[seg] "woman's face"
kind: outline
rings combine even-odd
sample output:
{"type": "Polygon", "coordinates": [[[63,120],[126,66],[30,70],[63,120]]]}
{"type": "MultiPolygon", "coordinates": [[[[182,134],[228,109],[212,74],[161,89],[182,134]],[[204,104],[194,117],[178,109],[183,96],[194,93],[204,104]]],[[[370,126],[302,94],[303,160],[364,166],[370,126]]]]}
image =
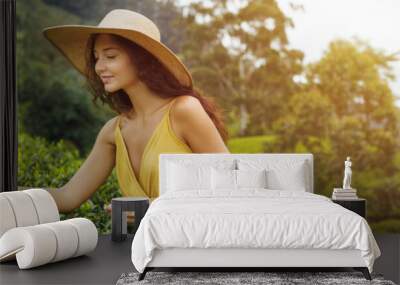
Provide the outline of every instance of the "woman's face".
{"type": "Polygon", "coordinates": [[[101,79],[104,85],[104,89],[108,92],[114,92],[122,89],[126,89],[137,83],[138,81],[136,70],[125,48],[116,41],[115,41],[111,35],[106,34],[102,34],[97,37],[94,47],[95,67],[95,72],[101,79]]]}

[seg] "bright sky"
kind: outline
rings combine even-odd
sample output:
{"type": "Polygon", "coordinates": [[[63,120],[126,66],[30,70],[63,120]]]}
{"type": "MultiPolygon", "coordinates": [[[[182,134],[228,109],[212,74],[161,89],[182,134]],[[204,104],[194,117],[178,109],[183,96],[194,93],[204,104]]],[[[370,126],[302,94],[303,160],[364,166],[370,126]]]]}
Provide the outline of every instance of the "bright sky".
{"type": "MultiPolygon", "coordinates": [[[[398,30],[400,26],[400,0],[281,0],[277,0],[278,4],[285,14],[293,20],[295,27],[294,29],[287,29],[287,33],[290,46],[303,51],[305,55],[305,63],[316,61],[321,57],[331,41],[336,38],[342,38],[351,40],[355,36],[368,42],[373,48],[382,50],[388,53],[397,53],[400,59],[400,38],[398,30]],[[290,3],[303,5],[304,11],[290,9],[290,3]]],[[[391,89],[398,99],[397,104],[400,108],[400,61],[396,61],[393,65],[396,77],[395,81],[390,83],[391,89]]]]}
{"type": "MultiPolygon", "coordinates": [[[[352,40],[355,37],[368,42],[372,47],[390,53],[397,53],[400,59],[400,38],[398,29],[400,26],[400,0],[276,0],[278,4],[285,14],[293,20],[295,27],[286,29],[290,47],[298,49],[304,52],[305,56],[304,60],[306,64],[320,59],[331,41],[337,38],[352,40]],[[290,8],[290,3],[303,6],[305,10],[294,10],[290,8]]],[[[397,104],[400,108],[400,60],[392,64],[396,76],[396,80],[389,83],[392,91],[398,99],[397,104]]],[[[231,6],[237,7],[243,4],[245,0],[230,0],[231,6]]],[[[177,2],[183,5],[189,2],[199,2],[199,0],[178,0],[177,2]]],[[[205,3],[209,0],[201,0],[205,3]]]]}

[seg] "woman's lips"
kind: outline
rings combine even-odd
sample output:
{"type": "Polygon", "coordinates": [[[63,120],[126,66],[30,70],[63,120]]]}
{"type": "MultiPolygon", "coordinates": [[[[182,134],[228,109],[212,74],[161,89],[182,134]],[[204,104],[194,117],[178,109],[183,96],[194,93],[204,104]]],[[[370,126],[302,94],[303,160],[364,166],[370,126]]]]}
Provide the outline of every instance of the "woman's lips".
{"type": "Polygon", "coordinates": [[[106,83],[110,81],[113,77],[112,76],[110,77],[102,77],[103,82],[106,83]]]}

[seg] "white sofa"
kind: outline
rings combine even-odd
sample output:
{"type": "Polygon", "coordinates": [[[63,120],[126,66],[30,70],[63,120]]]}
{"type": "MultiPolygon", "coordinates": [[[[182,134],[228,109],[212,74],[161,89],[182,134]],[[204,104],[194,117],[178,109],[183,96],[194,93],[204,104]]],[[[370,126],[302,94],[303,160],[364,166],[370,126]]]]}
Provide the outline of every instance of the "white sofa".
{"type": "MultiPolygon", "coordinates": [[[[160,197],[154,200],[141,222],[132,244],[132,262],[140,273],[139,280],[143,279],[147,271],[160,267],[235,267],[239,268],[252,267],[352,267],[363,272],[364,276],[369,279],[374,259],[380,256],[380,252],[367,223],[362,217],[334,203],[327,198],[313,193],[313,154],[160,154],[160,197]],[[230,223],[235,226],[235,214],[246,218],[247,224],[256,223],[256,217],[260,217],[261,221],[246,229],[266,229],[262,219],[280,224],[285,219],[287,226],[251,233],[231,232],[223,227],[230,223]],[[225,170],[229,181],[229,173],[236,173],[235,183],[261,188],[240,190],[236,184],[234,190],[227,189],[231,182],[223,182],[225,170]],[[263,169],[267,171],[265,186],[257,186],[260,182],[250,175],[258,173],[263,169]],[[300,222],[305,224],[304,228],[290,222],[292,218],[301,218],[300,222]],[[360,226],[360,231],[347,229],[347,223],[360,226]],[[269,242],[277,237],[283,240],[282,246],[269,242]],[[337,230],[333,228],[336,222],[331,219],[337,219],[341,228],[337,230]],[[215,183],[215,174],[219,171],[223,175],[215,183]],[[225,187],[222,191],[215,189],[217,182],[225,187]],[[315,225],[321,232],[309,233],[315,225]],[[313,224],[316,216],[320,216],[318,225],[313,224]],[[193,175],[188,169],[201,169],[193,175]],[[218,225],[221,229],[212,231],[212,225],[218,225]],[[207,172],[207,165],[212,168],[211,174],[207,172]],[[251,209],[250,202],[259,208],[251,209]],[[243,194],[245,190],[253,195],[249,196],[243,194]],[[211,178],[211,184],[207,183],[209,174],[211,178]],[[242,212],[236,214],[235,207],[242,212]],[[223,246],[225,242],[234,246],[223,246]],[[263,210],[263,200],[267,209],[263,210]],[[219,234],[225,230],[224,236],[219,234]],[[290,207],[289,202],[296,206],[290,207]],[[215,221],[220,219],[220,225],[215,221]],[[308,232],[302,232],[307,227],[308,232]]],[[[245,228],[246,222],[240,225],[245,228]]]]}
{"type": "Polygon", "coordinates": [[[0,262],[4,262],[16,259],[20,269],[27,269],[83,255],[95,249],[98,239],[98,233],[95,225],[89,220],[85,218],[76,218],[60,221],[58,209],[53,198],[46,190],[38,188],[26,189],[28,190],[4,192],[0,193],[0,262]]]}

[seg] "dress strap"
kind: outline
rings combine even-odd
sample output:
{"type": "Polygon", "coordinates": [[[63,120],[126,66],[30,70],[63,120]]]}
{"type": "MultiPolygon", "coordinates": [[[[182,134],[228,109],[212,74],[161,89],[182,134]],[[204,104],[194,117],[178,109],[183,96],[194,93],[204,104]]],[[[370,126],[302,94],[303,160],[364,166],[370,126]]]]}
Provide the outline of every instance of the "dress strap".
{"type": "Polygon", "coordinates": [[[114,135],[116,138],[117,134],[117,133],[120,129],[120,116],[122,115],[118,115],[116,120],[116,124],[114,130],[114,135]]]}
{"type": "Polygon", "coordinates": [[[179,96],[176,96],[169,104],[167,111],[167,113],[169,113],[171,108],[172,108],[172,106],[176,100],[179,96]]]}

